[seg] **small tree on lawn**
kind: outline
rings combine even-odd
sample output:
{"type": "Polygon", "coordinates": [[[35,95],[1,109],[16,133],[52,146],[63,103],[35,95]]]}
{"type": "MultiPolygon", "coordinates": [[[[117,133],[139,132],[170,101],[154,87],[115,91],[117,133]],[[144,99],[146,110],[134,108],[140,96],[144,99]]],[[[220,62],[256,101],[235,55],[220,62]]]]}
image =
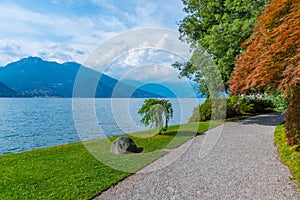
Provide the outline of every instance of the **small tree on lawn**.
{"type": "Polygon", "coordinates": [[[164,110],[163,106],[159,104],[156,104],[152,106],[151,107],[149,110],[150,122],[151,128],[157,128],[159,131],[159,136],[163,130],[163,118],[164,110]]]}
{"type": "Polygon", "coordinates": [[[146,126],[150,126],[152,128],[156,128],[159,130],[159,134],[161,134],[163,130],[167,131],[169,119],[172,118],[173,114],[172,104],[168,100],[162,99],[164,100],[152,99],[146,99],[144,102],[143,106],[139,109],[138,113],[144,117],[139,121],[146,126]],[[165,125],[163,128],[163,117],[165,120],[165,125]]]}

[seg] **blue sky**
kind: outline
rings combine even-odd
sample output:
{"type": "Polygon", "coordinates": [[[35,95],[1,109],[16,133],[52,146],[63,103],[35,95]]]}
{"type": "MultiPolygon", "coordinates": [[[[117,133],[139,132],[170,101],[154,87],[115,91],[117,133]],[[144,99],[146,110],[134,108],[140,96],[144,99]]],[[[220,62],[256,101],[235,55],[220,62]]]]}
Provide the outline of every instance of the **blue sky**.
{"type": "Polygon", "coordinates": [[[3,66],[10,62],[29,56],[38,56],[46,60],[51,60],[59,62],[76,61],[82,63],[95,48],[104,41],[126,31],[133,29],[147,27],[158,27],[171,29],[177,31],[178,27],[176,23],[184,17],[183,6],[181,0],[47,0],[0,0],[0,18],[1,22],[0,31],[0,66],[3,66]]]}

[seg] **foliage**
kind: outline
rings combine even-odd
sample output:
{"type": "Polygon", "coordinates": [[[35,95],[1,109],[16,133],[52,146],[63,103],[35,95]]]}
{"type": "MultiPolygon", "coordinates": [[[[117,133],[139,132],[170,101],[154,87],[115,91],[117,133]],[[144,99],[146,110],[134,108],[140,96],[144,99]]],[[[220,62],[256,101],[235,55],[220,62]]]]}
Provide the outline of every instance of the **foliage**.
{"type": "Polygon", "coordinates": [[[253,112],[254,102],[247,101],[247,98],[242,98],[236,95],[233,95],[228,98],[227,102],[226,117],[229,118],[230,118],[238,116],[246,115],[253,112]]]}
{"type": "MultiPolygon", "coordinates": [[[[252,109],[248,111],[251,113],[263,113],[271,111],[269,110],[274,110],[276,107],[274,103],[272,98],[270,98],[270,95],[258,93],[257,94],[245,95],[241,95],[242,99],[246,102],[246,104],[252,105],[252,109]]],[[[230,95],[233,96],[235,95],[230,95]]]]}
{"type": "Polygon", "coordinates": [[[253,35],[249,39],[245,41],[244,45],[249,44],[245,52],[236,61],[237,66],[235,70],[234,75],[231,81],[231,92],[243,92],[252,87],[257,89],[261,88],[268,89],[268,88],[275,89],[278,87],[287,94],[289,91],[290,87],[294,87],[300,80],[300,39],[300,19],[300,2],[297,0],[272,0],[270,4],[259,18],[258,23],[255,27],[253,35]]]}
{"type": "Polygon", "coordinates": [[[204,103],[200,105],[195,107],[192,115],[189,120],[189,122],[193,122],[206,121],[211,119],[211,99],[209,98],[207,98],[204,103]]]}
{"type": "Polygon", "coordinates": [[[163,125],[163,116],[165,120],[165,125],[164,130],[167,130],[168,126],[169,119],[173,117],[173,113],[172,104],[168,101],[170,100],[161,99],[163,100],[155,99],[145,99],[144,103],[140,109],[139,108],[138,114],[142,115],[144,117],[139,121],[146,126],[154,127],[159,129],[159,134],[161,134],[163,125]]]}
{"type": "Polygon", "coordinates": [[[224,84],[220,73],[214,62],[212,60],[211,55],[204,49],[199,47],[194,50],[192,56],[187,63],[181,63],[177,62],[173,64],[173,68],[174,67],[180,70],[180,74],[179,77],[186,77],[198,83],[200,92],[208,97],[217,98],[226,92],[225,91],[224,84]]]}
{"type": "MultiPolygon", "coordinates": [[[[215,62],[220,70],[222,77],[225,83],[228,81],[231,76],[234,66],[233,62],[242,49],[240,47],[241,43],[251,35],[254,26],[257,18],[264,9],[269,0],[182,0],[184,5],[184,11],[188,14],[185,18],[179,22],[179,30],[181,34],[181,39],[186,41],[192,44],[192,46],[197,46],[202,47],[208,51],[208,53],[212,54],[215,62]]],[[[181,64],[181,68],[185,68],[191,70],[189,62],[181,64]]]]}
{"type": "Polygon", "coordinates": [[[292,145],[291,146],[295,145],[299,145],[300,148],[300,87],[297,87],[293,89],[291,98],[290,99],[289,108],[288,106],[288,111],[286,114],[286,124],[285,129],[286,135],[288,140],[287,141],[288,145],[292,145]]]}
{"type": "Polygon", "coordinates": [[[161,100],[160,99],[159,104],[163,106],[164,110],[165,123],[165,127],[164,130],[166,131],[168,128],[168,123],[171,117],[172,119],[173,115],[173,111],[172,104],[168,101],[170,100],[161,100]]]}
{"type": "MultiPolygon", "coordinates": [[[[189,120],[190,122],[205,121],[210,120],[213,112],[217,112],[221,113],[222,109],[224,112],[226,109],[226,118],[232,118],[236,117],[241,116],[256,114],[268,112],[274,108],[272,101],[264,99],[253,98],[250,96],[244,96],[232,95],[227,99],[226,100],[226,106],[225,106],[218,102],[212,105],[212,100],[208,97],[204,103],[200,105],[195,107],[192,115],[190,119],[189,120]]],[[[217,116],[217,118],[222,119],[222,116],[217,116]]]]}
{"type": "Polygon", "coordinates": [[[294,151],[299,147],[295,146],[287,146],[286,141],[286,139],[284,129],[284,125],[282,124],[278,126],[277,126],[274,133],[275,141],[279,153],[282,161],[284,164],[288,166],[294,179],[297,180],[299,187],[300,185],[300,152],[298,151],[294,151]]]}
{"type": "Polygon", "coordinates": [[[273,91],[278,89],[282,91],[286,97],[291,96],[287,114],[286,129],[289,145],[300,144],[300,137],[298,137],[300,130],[300,114],[299,110],[300,98],[299,94],[300,82],[300,16],[300,0],[273,0],[258,19],[258,23],[255,27],[252,35],[249,39],[245,41],[244,45],[247,46],[246,51],[236,61],[237,67],[235,68],[234,75],[231,81],[231,93],[245,92],[251,88],[262,89],[269,91],[273,91]]]}
{"type": "Polygon", "coordinates": [[[163,106],[159,104],[152,105],[148,112],[150,119],[151,128],[157,128],[159,130],[159,134],[161,134],[163,126],[163,122],[164,108],[163,106]]]}
{"type": "Polygon", "coordinates": [[[195,122],[211,120],[214,117],[215,120],[222,119],[226,118],[225,117],[226,105],[224,102],[228,101],[224,98],[222,98],[216,99],[218,98],[210,99],[212,98],[207,98],[205,102],[202,104],[195,107],[192,115],[189,120],[189,122],[195,122]]]}
{"type": "Polygon", "coordinates": [[[271,101],[273,104],[275,109],[278,110],[283,110],[287,109],[288,105],[288,103],[287,99],[282,96],[282,92],[278,91],[280,92],[275,92],[266,96],[265,95],[265,99],[271,101]]]}
{"type": "Polygon", "coordinates": [[[270,100],[265,100],[261,99],[259,100],[252,100],[253,106],[254,104],[253,109],[253,113],[261,113],[270,112],[270,110],[274,110],[275,108],[275,107],[272,101],[270,100]]]}
{"type": "MultiPolygon", "coordinates": [[[[0,173],[0,199],[8,200],[13,199],[31,200],[34,199],[91,199],[97,194],[115,184],[130,174],[130,173],[119,171],[109,167],[93,157],[81,142],[30,151],[14,154],[4,155],[0,156],[0,164],[1,168],[0,173]]],[[[173,139],[179,129],[179,125],[174,126],[170,126],[165,135],[156,135],[152,137],[146,137],[153,134],[153,130],[149,130],[129,135],[139,147],[143,147],[143,152],[154,152],[167,146],[169,148],[175,148],[190,139],[196,134],[190,134],[190,130],[196,130],[199,135],[209,129],[210,123],[204,122],[202,123],[193,123],[180,125],[180,129],[182,133],[177,139],[175,144],[168,145],[173,139]],[[137,137],[132,136],[137,135],[137,137]]],[[[131,163],[136,170],[155,160],[167,152],[161,151],[148,160],[142,160],[146,157],[143,153],[139,154],[141,158],[141,162],[137,162],[131,163]]],[[[103,152],[107,153],[108,159],[112,156],[118,156],[113,154],[109,153],[109,146],[103,145],[105,138],[96,140],[88,141],[86,145],[97,145],[103,152]]],[[[123,156],[118,158],[129,159],[123,156]]],[[[216,122],[214,126],[219,125],[216,122]]],[[[121,159],[119,162],[123,164],[121,159]]]]}

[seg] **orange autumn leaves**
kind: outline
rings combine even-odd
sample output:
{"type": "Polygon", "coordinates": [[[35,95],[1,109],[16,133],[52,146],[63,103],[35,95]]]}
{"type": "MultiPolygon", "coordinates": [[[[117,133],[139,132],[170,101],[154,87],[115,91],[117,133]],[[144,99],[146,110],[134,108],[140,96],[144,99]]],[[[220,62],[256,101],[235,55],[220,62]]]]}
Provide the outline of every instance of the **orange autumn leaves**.
{"type": "Polygon", "coordinates": [[[278,88],[286,93],[290,90],[288,89],[300,83],[300,0],[272,0],[260,17],[257,24],[254,28],[252,36],[244,42],[243,46],[247,46],[246,51],[237,59],[234,74],[231,80],[231,93],[237,93],[244,92],[251,88],[261,89],[262,88],[278,88]]]}

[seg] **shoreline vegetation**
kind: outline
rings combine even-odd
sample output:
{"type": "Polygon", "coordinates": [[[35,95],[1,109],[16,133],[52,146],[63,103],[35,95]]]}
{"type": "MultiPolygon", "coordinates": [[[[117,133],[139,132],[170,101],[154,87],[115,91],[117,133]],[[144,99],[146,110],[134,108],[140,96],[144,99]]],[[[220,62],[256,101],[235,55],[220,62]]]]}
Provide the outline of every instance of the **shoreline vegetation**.
{"type": "MultiPolygon", "coordinates": [[[[128,155],[124,156],[115,155],[109,152],[109,147],[106,139],[98,139],[89,141],[72,143],[17,153],[6,154],[0,156],[0,164],[1,168],[0,175],[0,199],[89,199],[110,187],[133,173],[120,171],[107,166],[98,160],[88,151],[89,147],[97,146],[96,149],[103,152],[108,155],[107,158],[119,156],[119,164],[122,164],[122,159],[126,160],[128,155]]],[[[171,149],[178,147],[196,135],[202,134],[210,128],[220,125],[223,122],[217,121],[209,121],[207,122],[196,122],[179,125],[170,126],[167,131],[160,135],[155,134],[157,130],[149,130],[125,135],[130,136],[134,141],[138,147],[143,149],[143,152],[138,154],[138,162],[132,162],[132,166],[128,166],[133,172],[138,170],[162,156],[168,153],[164,148],[171,149]],[[174,138],[180,127],[179,137],[174,138]],[[145,153],[153,152],[144,158],[145,153]]],[[[116,136],[108,139],[112,141],[116,136]]]]}

